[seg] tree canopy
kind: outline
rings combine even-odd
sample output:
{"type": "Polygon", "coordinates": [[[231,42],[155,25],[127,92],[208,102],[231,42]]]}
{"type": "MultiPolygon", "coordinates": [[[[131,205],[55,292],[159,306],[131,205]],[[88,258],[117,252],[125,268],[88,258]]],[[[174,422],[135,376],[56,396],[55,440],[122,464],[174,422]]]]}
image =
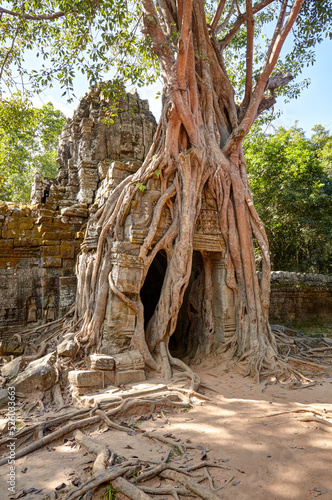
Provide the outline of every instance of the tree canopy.
{"type": "Polygon", "coordinates": [[[332,201],[331,156],[332,138],[329,132],[320,125],[314,127],[311,140],[306,138],[302,129],[296,125],[288,130],[281,127],[272,134],[267,135],[262,133],[249,135],[244,146],[250,184],[255,205],[265,225],[270,245],[272,269],[289,271],[331,273],[331,253],[332,201]]]}
{"type": "Polygon", "coordinates": [[[0,199],[6,201],[26,202],[30,200],[31,188],[35,173],[39,172],[42,176],[55,177],[57,173],[58,167],[56,160],[58,145],[58,140],[65,118],[61,111],[55,109],[51,103],[47,103],[40,108],[35,108],[17,94],[10,98],[0,100],[0,141],[1,145],[0,156],[0,199]]]}
{"type": "MultiPolygon", "coordinates": [[[[155,45],[146,27],[150,14],[141,10],[144,2],[137,1],[77,0],[20,2],[16,0],[6,2],[5,7],[0,7],[0,81],[4,90],[12,89],[23,90],[26,95],[38,92],[58,81],[69,99],[73,98],[75,76],[77,72],[85,75],[91,85],[105,78],[105,73],[110,71],[114,80],[141,86],[154,81],[161,72],[160,61],[155,52],[155,45]]],[[[243,0],[207,0],[204,4],[206,20],[213,30],[217,41],[223,53],[229,77],[235,90],[237,103],[241,103],[246,87],[257,80],[265,54],[273,38],[273,25],[279,17],[280,0],[265,0],[250,2],[243,0]],[[247,50],[247,9],[250,4],[251,25],[249,59],[252,58],[252,66],[246,82],[247,50]]],[[[332,2],[328,0],[306,0],[294,4],[303,4],[294,23],[292,36],[293,42],[287,54],[275,64],[274,72],[298,76],[303,66],[313,64],[315,60],[315,44],[332,37],[332,2]]],[[[270,108],[276,94],[285,93],[290,97],[297,96],[307,81],[290,83],[290,78],[287,86],[270,86],[271,100],[263,104],[270,108]]],[[[166,37],[165,42],[175,56],[179,51],[179,26],[170,20],[169,26],[164,25],[166,37]]],[[[155,7],[161,16],[165,10],[164,0],[156,0],[155,7]]],[[[283,17],[290,12],[291,6],[284,5],[283,17]]]]}

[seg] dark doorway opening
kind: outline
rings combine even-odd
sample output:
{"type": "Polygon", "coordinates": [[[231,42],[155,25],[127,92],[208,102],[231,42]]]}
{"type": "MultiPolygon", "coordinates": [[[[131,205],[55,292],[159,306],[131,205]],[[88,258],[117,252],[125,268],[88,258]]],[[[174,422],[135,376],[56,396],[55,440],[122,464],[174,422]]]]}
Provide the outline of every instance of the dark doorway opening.
{"type": "Polygon", "coordinates": [[[159,300],[167,267],[167,257],[165,251],[159,251],[155,257],[149,269],[143,286],[140,293],[141,298],[144,308],[144,326],[145,328],[153,315],[159,300]]]}
{"type": "Polygon", "coordinates": [[[198,346],[197,335],[202,328],[202,306],[204,287],[204,269],[202,256],[198,250],[193,252],[192,270],[188,286],[185,292],[183,302],[178,317],[177,325],[175,330],[169,341],[169,350],[172,356],[179,358],[187,362],[195,356],[198,346]]]}

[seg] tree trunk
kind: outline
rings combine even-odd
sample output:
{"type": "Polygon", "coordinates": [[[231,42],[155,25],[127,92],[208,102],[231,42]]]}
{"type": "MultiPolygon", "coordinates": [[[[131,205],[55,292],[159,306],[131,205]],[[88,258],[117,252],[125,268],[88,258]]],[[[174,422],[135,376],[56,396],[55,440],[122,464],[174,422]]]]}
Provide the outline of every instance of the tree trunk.
{"type": "MultiPolygon", "coordinates": [[[[267,67],[253,92],[247,83],[244,107],[236,106],[233,89],[228,78],[221,52],[212,29],[206,25],[203,0],[172,2],[158,2],[158,16],[151,0],[142,0],[145,31],[160,61],[164,82],[162,114],[150,152],[139,171],[126,179],[116,188],[104,206],[90,220],[86,234],[98,234],[98,245],[95,253],[87,252],[82,254],[78,270],[77,317],[84,316],[83,326],[76,338],[91,348],[98,349],[110,289],[133,310],[136,316],[136,327],[131,346],[140,350],[148,366],[158,369],[159,348],[161,342],[167,346],[176,326],[179,312],[190,277],[192,265],[194,227],[200,212],[204,188],[213,194],[218,211],[220,227],[226,248],[225,264],[227,275],[227,285],[233,290],[236,307],[236,333],[223,349],[236,359],[248,362],[248,373],[283,373],[284,367],[278,359],[276,344],[268,323],[270,284],[270,265],[268,244],[264,228],[253,205],[241,144],[259,110],[267,80],[272,69],[267,67]],[[152,261],[159,251],[163,250],[167,256],[167,268],[158,304],[145,330],[143,305],[139,297],[135,301],[117,289],[111,277],[112,266],[110,256],[114,242],[125,241],[124,225],[131,208],[133,199],[139,189],[157,176],[161,186],[161,193],[156,202],[147,237],[141,246],[139,255],[143,266],[142,286],[152,261]],[[162,211],[166,206],[172,220],[165,234],[155,241],[162,211]],[[262,276],[260,284],[256,273],[253,238],[257,240],[262,256],[262,276]]],[[[207,319],[202,324],[204,343],[203,353],[207,355],[213,346],[213,334],[211,262],[208,255],[203,255],[202,283],[197,283],[202,301],[199,313],[207,319]]]]}

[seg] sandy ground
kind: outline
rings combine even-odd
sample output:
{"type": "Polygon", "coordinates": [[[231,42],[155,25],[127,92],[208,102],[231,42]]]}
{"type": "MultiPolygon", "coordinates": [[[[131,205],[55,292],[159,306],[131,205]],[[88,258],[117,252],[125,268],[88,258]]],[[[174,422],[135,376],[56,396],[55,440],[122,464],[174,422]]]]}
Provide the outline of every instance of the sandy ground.
{"type": "MultiPolygon", "coordinates": [[[[152,415],[148,420],[140,421],[141,414],[127,417],[132,420],[140,420],[139,425],[142,429],[155,430],[158,435],[168,435],[199,448],[190,449],[183,455],[172,457],[172,462],[178,465],[190,465],[201,462],[203,457],[225,468],[209,468],[215,488],[224,487],[217,492],[222,500],[311,500],[315,498],[332,499],[332,427],[320,428],[320,423],[302,421],[311,414],[303,412],[290,413],[299,409],[316,409],[332,421],[332,382],[330,378],[322,378],[315,387],[292,390],[276,385],[257,384],[252,380],[237,374],[225,372],[221,367],[202,364],[196,368],[204,384],[201,392],[210,397],[210,401],[203,402],[186,411],[179,409],[152,415]],[[273,416],[274,413],[286,413],[273,416]]],[[[70,434],[44,448],[16,461],[17,484],[15,497],[33,500],[55,498],[54,489],[63,483],[67,486],[57,493],[60,500],[72,486],[72,479],[83,481],[88,478],[94,456],[80,449],[70,434]],[[22,497],[22,492],[33,488],[41,491],[28,493],[22,497]]],[[[145,460],[162,460],[169,450],[167,446],[143,437],[106,429],[104,424],[99,427],[84,431],[99,443],[106,443],[119,454],[127,458],[135,456],[145,460]]],[[[10,497],[6,486],[8,467],[3,465],[0,470],[0,499],[5,500],[10,497]]],[[[106,485],[93,495],[93,499],[105,498],[106,485]]],[[[161,485],[160,479],[156,478],[148,483],[156,488],[161,485]]],[[[195,472],[195,476],[203,476],[204,468],[195,472]]],[[[209,484],[208,479],[200,484],[209,484]]],[[[158,496],[159,499],[172,497],[158,496]]],[[[118,421],[127,419],[123,416],[118,421]]]]}

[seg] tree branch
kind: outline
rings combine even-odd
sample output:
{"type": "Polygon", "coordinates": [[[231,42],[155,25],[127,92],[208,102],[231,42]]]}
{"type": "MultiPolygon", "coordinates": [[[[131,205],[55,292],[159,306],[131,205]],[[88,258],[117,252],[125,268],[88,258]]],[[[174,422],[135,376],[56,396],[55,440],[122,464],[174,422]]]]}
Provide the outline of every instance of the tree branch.
{"type": "Polygon", "coordinates": [[[251,98],[252,90],[252,84],[253,62],[253,52],[254,30],[254,20],[253,15],[252,0],[246,0],[247,24],[247,41],[246,64],[246,72],[245,93],[243,102],[243,106],[246,108],[249,104],[251,98]]]}
{"type": "Polygon", "coordinates": [[[19,29],[18,26],[13,37],[11,46],[7,52],[7,53],[1,66],[0,73],[0,80],[1,82],[2,78],[5,66],[10,55],[13,52],[15,41],[19,32],[19,29]]]}
{"type": "MultiPolygon", "coordinates": [[[[257,115],[258,108],[262,100],[264,91],[268,84],[269,77],[274,68],[280,54],[283,45],[298,15],[304,0],[295,0],[293,6],[285,24],[281,31],[276,36],[273,36],[274,43],[269,47],[268,51],[269,57],[265,60],[248,108],[246,113],[240,125],[240,127],[246,136],[257,115]]],[[[276,31],[279,27],[279,19],[276,28],[276,31]]],[[[282,15],[283,6],[281,7],[281,13],[282,15]]]]}
{"type": "Polygon", "coordinates": [[[276,26],[266,54],[264,60],[262,68],[266,65],[269,59],[273,49],[275,42],[283,27],[285,19],[287,5],[286,1],[285,3],[282,3],[276,26]]]}
{"type": "Polygon", "coordinates": [[[226,3],[226,0],[220,0],[220,2],[215,13],[213,20],[211,24],[211,28],[214,30],[216,30],[218,24],[223,11],[226,3]]]}
{"type": "Polygon", "coordinates": [[[163,18],[163,23],[160,23],[163,25],[164,31],[166,36],[170,36],[174,27],[175,23],[176,24],[171,11],[166,1],[164,0],[157,0],[157,8],[161,18],[163,18]]]}
{"type": "Polygon", "coordinates": [[[217,34],[221,33],[223,30],[227,28],[232,15],[236,4],[235,0],[232,0],[232,3],[226,16],[224,20],[217,28],[215,32],[217,34]]]}
{"type": "Polygon", "coordinates": [[[21,12],[17,12],[13,11],[0,7],[0,14],[6,14],[14,17],[18,17],[25,20],[30,20],[34,21],[45,20],[50,21],[55,20],[68,14],[74,13],[75,11],[66,12],[66,13],[61,11],[51,14],[43,14],[39,15],[25,14],[21,12]]]}
{"type": "Polygon", "coordinates": [[[144,24],[146,29],[142,33],[147,33],[151,36],[153,44],[153,49],[160,61],[162,68],[165,72],[164,76],[168,74],[172,74],[172,70],[174,62],[174,58],[170,49],[168,41],[161,27],[155,7],[153,0],[142,0],[143,18],[144,24]]]}
{"type": "Polygon", "coordinates": [[[180,32],[179,47],[179,51],[177,63],[178,80],[178,84],[180,88],[185,88],[186,84],[185,78],[186,68],[186,63],[188,52],[190,40],[190,30],[191,26],[192,14],[193,0],[186,0],[184,7],[184,14],[183,14],[180,32]]]}
{"type": "MultiPolygon", "coordinates": [[[[227,35],[220,41],[220,50],[224,50],[226,46],[230,43],[233,38],[242,25],[246,22],[247,14],[248,13],[243,13],[238,16],[234,24],[231,28],[227,35]]],[[[263,0],[263,1],[253,7],[253,15],[254,15],[263,9],[267,6],[275,1],[276,0],[263,0]]]]}

